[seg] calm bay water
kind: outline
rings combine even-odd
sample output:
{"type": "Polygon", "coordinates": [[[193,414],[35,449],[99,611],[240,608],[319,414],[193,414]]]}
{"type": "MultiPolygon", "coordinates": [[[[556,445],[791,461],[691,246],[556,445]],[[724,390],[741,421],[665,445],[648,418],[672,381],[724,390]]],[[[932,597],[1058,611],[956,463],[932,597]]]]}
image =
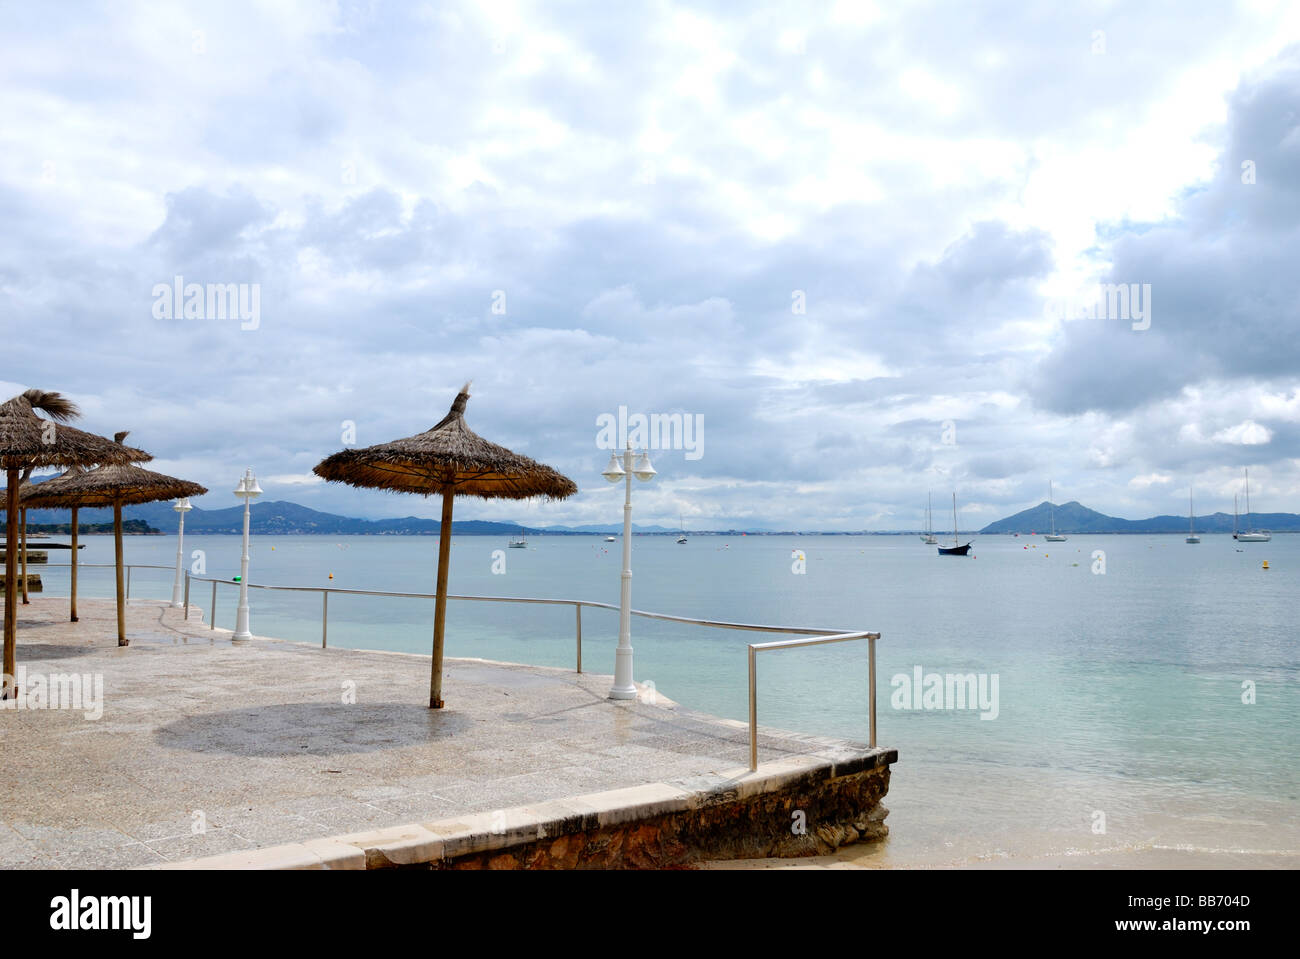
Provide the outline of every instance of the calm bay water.
{"type": "MultiPolygon", "coordinates": [[[[1271,543],[1237,546],[1228,536],[1207,536],[1195,547],[1174,536],[1077,536],[1053,545],[1034,537],[977,538],[974,559],[942,558],[914,537],[694,537],[684,546],[667,537],[634,538],[633,607],[700,618],[882,631],[878,649],[879,739],[900,751],[888,801],[892,836],[863,854],[873,864],[936,864],[1183,850],[1224,864],[1300,858],[1300,645],[1300,536],[1281,535],[1271,543]],[[923,672],[997,674],[998,716],[984,721],[976,710],[904,710],[891,707],[891,677],[923,672]],[[791,572],[794,548],[806,554],[806,574],[791,572]],[[1094,550],[1105,551],[1105,573],[1094,573],[1094,550]],[[1255,704],[1241,702],[1247,681],[1255,683],[1255,704]]],[[[593,537],[537,537],[527,550],[506,550],[504,538],[461,536],[454,540],[451,592],[618,601],[621,545],[593,537]],[[492,573],[495,550],[503,550],[506,573],[492,573]]],[[[258,537],[252,542],[252,582],[433,592],[436,537],[258,537]]],[[[866,740],[867,648],[865,642],[760,655],[760,723],[816,734],[866,740]]],[[[633,619],[636,676],[685,706],[736,719],[746,719],[746,643],[777,637],[633,619]]],[[[573,668],[573,610],[461,602],[449,606],[447,654],[573,668]]],[[[430,652],[432,601],[333,596],[330,600],[330,646],[430,652]]],[[[257,634],[320,642],[320,596],[252,592],[252,628],[257,634]]],[[[585,611],[583,664],[588,672],[613,672],[617,613],[585,611]]],[[[230,578],[239,569],[239,538],[186,536],[186,551],[205,550],[208,575],[230,578]]],[[[175,537],[133,537],[126,540],[127,562],[172,564],[175,537]]],[[[169,598],[172,577],[166,571],[136,571],[132,595],[169,598]]],[[[111,570],[85,571],[82,595],[111,596],[111,570]]],[[[233,628],[237,591],[223,585],[217,597],[217,625],[233,628]]],[[[112,538],[88,537],[83,563],[111,563],[112,538]]],[[[48,570],[46,593],[66,594],[66,571],[48,570]]],[[[196,584],[193,602],[207,609],[211,587],[196,584]]]]}

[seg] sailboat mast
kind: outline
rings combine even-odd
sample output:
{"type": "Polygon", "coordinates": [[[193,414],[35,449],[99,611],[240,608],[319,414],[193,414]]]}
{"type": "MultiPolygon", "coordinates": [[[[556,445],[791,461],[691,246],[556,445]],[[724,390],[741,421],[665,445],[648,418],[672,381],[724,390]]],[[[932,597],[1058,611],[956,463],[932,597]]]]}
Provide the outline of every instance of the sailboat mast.
{"type": "Polygon", "coordinates": [[[954,546],[959,545],[958,529],[957,512],[956,508],[955,491],[953,494],[953,505],[954,527],[954,546]]]}
{"type": "Polygon", "coordinates": [[[1189,535],[1194,535],[1194,510],[1192,489],[1189,486],[1189,535]]]}
{"type": "Polygon", "coordinates": [[[1245,491],[1247,518],[1247,532],[1251,531],[1252,527],[1250,506],[1249,493],[1249,486],[1248,467],[1245,470],[1245,491]]]}
{"type": "Polygon", "coordinates": [[[1052,483],[1049,479],[1049,507],[1051,519],[1051,534],[1055,537],[1054,514],[1054,495],[1052,483]]]}

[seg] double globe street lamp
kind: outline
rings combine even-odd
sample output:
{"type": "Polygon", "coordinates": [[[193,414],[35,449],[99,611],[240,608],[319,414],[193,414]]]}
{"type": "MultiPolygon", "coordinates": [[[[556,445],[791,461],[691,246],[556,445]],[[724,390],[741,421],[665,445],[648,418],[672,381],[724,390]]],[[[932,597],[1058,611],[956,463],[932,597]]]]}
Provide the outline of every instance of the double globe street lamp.
{"type": "Polygon", "coordinates": [[[633,649],[630,642],[631,530],[632,492],[632,475],[642,482],[649,482],[656,474],[646,451],[641,452],[634,463],[631,445],[622,454],[622,464],[618,453],[612,453],[609,463],[602,474],[611,484],[622,479],[626,482],[623,525],[623,567],[621,579],[620,620],[619,640],[616,652],[616,665],[613,685],[608,697],[617,700],[635,700],[637,692],[633,679],[633,649]]]}
{"type": "Polygon", "coordinates": [[[179,514],[178,531],[178,539],[175,574],[171,604],[172,608],[179,608],[184,605],[183,600],[182,570],[183,562],[183,534],[185,514],[192,509],[188,497],[178,500],[173,509],[179,514]]]}
{"type": "Polygon", "coordinates": [[[249,548],[250,514],[251,501],[263,492],[258,484],[251,468],[248,468],[234,491],[234,495],[244,500],[243,536],[240,581],[240,593],[235,632],[231,640],[235,642],[244,642],[252,639],[249,627],[248,582],[249,548]]]}

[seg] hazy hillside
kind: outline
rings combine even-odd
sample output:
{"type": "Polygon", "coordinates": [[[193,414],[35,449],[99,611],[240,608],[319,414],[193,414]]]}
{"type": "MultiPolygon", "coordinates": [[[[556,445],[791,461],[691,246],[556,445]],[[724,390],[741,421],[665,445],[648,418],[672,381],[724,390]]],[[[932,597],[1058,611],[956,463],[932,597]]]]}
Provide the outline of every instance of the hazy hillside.
{"type": "MultiPolygon", "coordinates": [[[[1058,533],[1184,533],[1188,527],[1188,516],[1164,515],[1138,520],[1128,520],[1102,514],[1074,501],[1056,507],[1055,523],[1058,533]]],[[[1036,506],[992,523],[979,531],[983,534],[1045,532],[1051,529],[1050,504],[1045,501],[1036,506]]],[[[1300,515],[1289,513],[1255,513],[1251,518],[1254,528],[1276,531],[1300,531],[1300,515]]],[[[1233,515],[1220,512],[1194,518],[1197,532],[1214,533],[1233,532],[1233,515]]],[[[1245,527],[1244,517],[1238,522],[1241,528],[1245,527]]]]}
{"type": "MultiPolygon", "coordinates": [[[[437,535],[440,521],[413,517],[377,520],[350,518],[315,510],[287,501],[255,502],[251,511],[250,526],[253,533],[295,535],[312,534],[335,535],[437,535]]],[[[208,511],[197,507],[186,515],[185,531],[199,534],[242,534],[243,506],[238,504],[225,508],[208,511]]],[[[174,532],[178,519],[171,500],[125,507],[123,519],[139,520],[167,533],[174,532]]],[[[518,524],[478,520],[453,521],[452,532],[467,535],[516,535],[522,529],[518,524]]],[[[527,534],[588,534],[621,532],[621,525],[610,524],[598,526],[523,528],[527,534]]],[[[27,511],[30,524],[68,524],[68,510],[36,509],[27,511]]],[[[79,510],[79,524],[112,523],[112,510],[105,508],[79,510]]],[[[633,525],[636,532],[674,532],[664,527],[633,525]]]]}

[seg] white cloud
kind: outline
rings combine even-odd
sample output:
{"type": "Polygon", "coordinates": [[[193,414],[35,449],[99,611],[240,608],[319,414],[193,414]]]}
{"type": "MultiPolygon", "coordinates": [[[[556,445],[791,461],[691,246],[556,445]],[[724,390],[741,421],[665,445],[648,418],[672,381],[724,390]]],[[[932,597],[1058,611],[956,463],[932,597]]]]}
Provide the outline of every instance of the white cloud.
{"type": "Polygon", "coordinates": [[[1237,445],[1262,445],[1270,442],[1273,434],[1271,430],[1251,420],[1247,420],[1234,426],[1216,432],[1212,437],[1215,442],[1237,445]]]}
{"type": "Polygon", "coordinates": [[[313,486],[324,482],[322,478],[312,472],[304,474],[279,474],[266,477],[265,482],[269,485],[300,486],[313,486]]]}
{"type": "Polygon", "coordinates": [[[1131,488],[1138,489],[1147,489],[1154,485],[1165,485],[1173,481],[1173,477],[1169,475],[1156,473],[1150,473],[1133,477],[1128,484],[1131,488]]]}

